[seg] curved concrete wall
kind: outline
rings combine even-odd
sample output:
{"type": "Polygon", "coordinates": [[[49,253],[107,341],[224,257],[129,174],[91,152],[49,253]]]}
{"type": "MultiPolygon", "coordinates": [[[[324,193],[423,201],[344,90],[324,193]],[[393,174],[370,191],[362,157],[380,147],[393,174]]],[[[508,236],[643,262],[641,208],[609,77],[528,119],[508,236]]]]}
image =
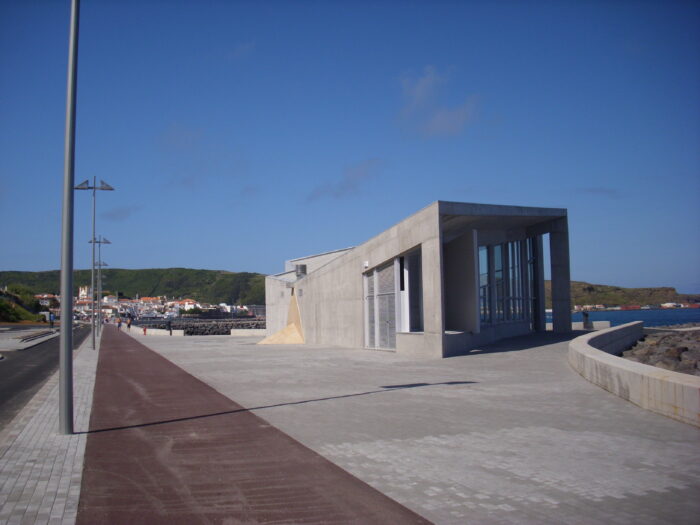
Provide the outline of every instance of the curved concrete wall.
{"type": "Polygon", "coordinates": [[[645,409],[700,427],[700,377],[664,370],[656,367],[627,360],[616,355],[630,346],[643,336],[643,322],[635,322],[580,336],[569,343],[568,361],[570,365],[587,380],[645,409]]]}

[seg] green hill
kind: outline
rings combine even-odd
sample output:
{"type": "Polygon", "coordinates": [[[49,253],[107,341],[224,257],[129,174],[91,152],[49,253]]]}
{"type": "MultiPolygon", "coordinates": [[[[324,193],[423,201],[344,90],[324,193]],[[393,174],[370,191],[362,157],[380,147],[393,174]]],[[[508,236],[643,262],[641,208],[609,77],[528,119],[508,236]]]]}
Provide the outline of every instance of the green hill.
{"type": "MultiPolygon", "coordinates": [[[[626,288],[614,286],[595,284],[585,282],[571,281],[571,295],[572,305],[602,304],[608,306],[639,305],[651,305],[672,302],[700,302],[700,295],[678,294],[675,288],[669,287],[643,288],[626,288]]],[[[547,308],[551,307],[551,281],[545,281],[546,302],[547,308]]]]}
{"type": "MultiPolygon", "coordinates": [[[[123,297],[150,296],[186,297],[213,304],[224,302],[230,304],[265,304],[264,275],[256,273],[178,268],[161,269],[103,269],[105,292],[116,293],[123,297]]],[[[678,294],[674,288],[668,287],[646,288],[628,288],[571,281],[572,304],[602,304],[610,306],[658,304],[668,302],[700,302],[700,295],[678,294]]],[[[23,285],[38,293],[59,293],[59,270],[39,272],[0,271],[0,287],[13,284],[23,285]]],[[[74,275],[74,295],[80,286],[90,286],[90,270],[75,270],[74,275]]],[[[551,305],[550,295],[551,283],[546,281],[547,308],[551,305]]]]}
{"type": "MultiPolygon", "coordinates": [[[[230,304],[264,304],[264,278],[263,274],[244,272],[230,272],[215,270],[203,270],[180,268],[169,268],[165,269],[141,269],[137,270],[119,269],[103,269],[103,290],[112,294],[118,293],[122,297],[166,296],[171,297],[191,298],[199,301],[216,304],[223,302],[230,304]]],[[[60,287],[60,271],[55,270],[41,272],[0,271],[0,286],[19,284],[29,287],[37,293],[49,293],[58,294],[60,287]]],[[[91,270],[75,270],[74,275],[74,296],[80,286],[90,286],[91,270]]]]}

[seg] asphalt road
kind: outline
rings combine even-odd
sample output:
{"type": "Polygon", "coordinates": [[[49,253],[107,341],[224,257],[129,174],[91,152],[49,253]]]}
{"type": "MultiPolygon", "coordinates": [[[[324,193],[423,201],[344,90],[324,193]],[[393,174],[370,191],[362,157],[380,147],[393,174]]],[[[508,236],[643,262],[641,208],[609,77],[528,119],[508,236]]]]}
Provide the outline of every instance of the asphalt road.
{"type": "MultiPolygon", "coordinates": [[[[27,349],[3,353],[5,358],[0,361],[0,429],[12,420],[58,367],[59,363],[59,337],[55,337],[49,340],[27,349]]],[[[90,327],[82,326],[75,330],[73,338],[74,348],[78,348],[83,341],[90,333],[90,327]]]]}

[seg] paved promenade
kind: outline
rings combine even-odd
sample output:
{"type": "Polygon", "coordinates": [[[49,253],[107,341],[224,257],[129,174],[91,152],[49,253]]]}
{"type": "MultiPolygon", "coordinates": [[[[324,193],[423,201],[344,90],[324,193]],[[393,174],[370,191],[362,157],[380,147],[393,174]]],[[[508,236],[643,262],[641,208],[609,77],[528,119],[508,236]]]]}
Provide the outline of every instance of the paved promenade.
{"type": "Polygon", "coordinates": [[[127,335],[110,326],[104,333],[95,383],[94,402],[85,456],[82,492],[77,519],[80,524],[141,522],[150,524],[233,523],[424,524],[428,522],[328,461],[127,335]]]}
{"type": "MultiPolygon", "coordinates": [[[[57,377],[51,379],[11,424],[0,432],[0,523],[75,523],[122,522],[283,523],[405,523],[414,522],[498,524],[696,523],[700,512],[700,430],[640,409],[591,385],[568,368],[565,357],[567,343],[552,334],[514,339],[470,355],[443,360],[414,361],[386,352],[313,347],[254,346],[254,339],[220,336],[196,337],[145,336],[132,329],[131,336],[105,331],[89,435],[57,436],[57,377]],[[83,472],[83,450],[89,444],[83,472]]],[[[76,358],[76,430],[86,433],[98,354],[85,346],[76,358]]]]}
{"type": "Polygon", "coordinates": [[[250,340],[218,336],[187,338],[137,336],[139,340],[324,457],[435,523],[466,524],[697,524],[700,510],[700,429],[640,409],[590,384],[570,369],[566,361],[568,341],[551,334],[513,339],[469,355],[447,359],[416,361],[385,352],[292,346],[254,346],[250,340]]]}
{"type": "Polygon", "coordinates": [[[80,494],[84,451],[92,402],[92,396],[98,352],[90,349],[90,338],[86,338],[74,356],[74,395],[75,435],[67,436],[58,434],[58,373],[53,374],[11,423],[0,430],[0,523],[16,524],[75,523],[80,494]]]}

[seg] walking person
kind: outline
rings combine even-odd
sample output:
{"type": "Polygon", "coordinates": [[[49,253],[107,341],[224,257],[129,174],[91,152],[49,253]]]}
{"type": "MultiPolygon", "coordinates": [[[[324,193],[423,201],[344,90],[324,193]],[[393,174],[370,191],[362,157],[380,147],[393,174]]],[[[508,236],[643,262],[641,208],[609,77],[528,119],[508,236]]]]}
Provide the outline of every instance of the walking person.
{"type": "Polygon", "coordinates": [[[121,317],[118,317],[117,320],[117,324],[118,330],[121,330],[122,321],[121,317]]]}
{"type": "Polygon", "coordinates": [[[132,322],[132,320],[130,316],[127,320],[126,324],[127,326],[127,331],[131,332],[130,331],[130,329],[132,322]]]}
{"type": "Polygon", "coordinates": [[[55,314],[52,312],[50,312],[49,316],[50,328],[53,329],[54,327],[55,318],[55,314]]]}

